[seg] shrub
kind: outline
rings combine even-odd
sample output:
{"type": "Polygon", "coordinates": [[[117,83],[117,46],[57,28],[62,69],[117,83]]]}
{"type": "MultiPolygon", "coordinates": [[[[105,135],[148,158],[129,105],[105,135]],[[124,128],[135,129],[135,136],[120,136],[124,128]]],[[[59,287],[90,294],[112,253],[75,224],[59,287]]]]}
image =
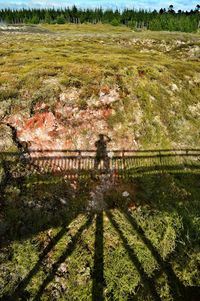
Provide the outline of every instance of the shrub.
{"type": "Polygon", "coordinates": [[[120,21],[119,20],[115,18],[115,19],[112,20],[111,23],[112,26],[119,26],[120,25],[120,21]]]}
{"type": "Polygon", "coordinates": [[[12,98],[17,98],[18,95],[18,91],[16,89],[12,89],[10,88],[8,89],[1,89],[0,92],[0,101],[6,100],[12,98]]]}
{"type": "Polygon", "coordinates": [[[74,77],[72,77],[68,78],[62,79],[60,83],[64,86],[67,87],[71,87],[80,88],[82,87],[82,83],[79,79],[74,77]]]}
{"type": "Polygon", "coordinates": [[[33,16],[29,22],[31,24],[39,24],[40,20],[39,22],[39,17],[37,16],[33,16]]]}
{"type": "Polygon", "coordinates": [[[63,15],[62,15],[58,16],[58,18],[56,19],[56,23],[59,24],[65,24],[66,22],[66,21],[63,15]]]}

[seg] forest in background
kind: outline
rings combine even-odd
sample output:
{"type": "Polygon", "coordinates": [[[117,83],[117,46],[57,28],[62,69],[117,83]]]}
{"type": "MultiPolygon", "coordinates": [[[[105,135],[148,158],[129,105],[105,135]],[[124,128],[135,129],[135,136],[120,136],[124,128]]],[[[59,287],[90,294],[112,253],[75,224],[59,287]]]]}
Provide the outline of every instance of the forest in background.
{"type": "Polygon", "coordinates": [[[90,23],[94,24],[101,23],[106,23],[114,26],[125,25],[135,29],[147,29],[157,31],[171,31],[196,32],[200,26],[200,5],[196,5],[196,7],[189,11],[183,11],[181,10],[175,11],[173,5],[170,5],[168,9],[162,8],[158,11],[156,10],[151,11],[145,10],[126,9],[122,11],[109,9],[105,10],[101,8],[91,9],[82,9],[75,6],[61,9],[49,8],[51,9],[26,9],[14,10],[9,8],[0,10],[0,22],[8,24],[41,24],[39,23],[58,24],[73,23],[77,24],[84,23],[90,23]]]}

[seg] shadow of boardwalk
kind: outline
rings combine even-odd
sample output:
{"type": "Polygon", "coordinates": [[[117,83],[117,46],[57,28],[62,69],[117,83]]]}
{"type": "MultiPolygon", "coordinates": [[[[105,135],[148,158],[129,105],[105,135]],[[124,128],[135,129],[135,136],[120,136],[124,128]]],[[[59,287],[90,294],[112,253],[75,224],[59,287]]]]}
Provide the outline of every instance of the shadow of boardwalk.
{"type": "Polygon", "coordinates": [[[161,301],[161,299],[156,290],[155,285],[155,284],[152,278],[149,278],[140,262],[137,257],[133,249],[131,248],[127,239],[124,235],[118,224],[111,213],[107,211],[106,213],[111,223],[115,229],[123,243],[124,246],[133,264],[137,269],[140,275],[141,279],[144,284],[148,289],[154,301],[161,301]]]}
{"type": "Polygon", "coordinates": [[[2,216],[0,220],[0,241],[2,246],[5,246],[13,240],[21,240],[29,238],[41,231],[45,231],[53,227],[61,226],[62,228],[60,235],[64,232],[68,224],[77,217],[77,215],[85,211],[86,202],[75,195],[79,192],[73,190],[70,183],[61,177],[44,176],[34,177],[29,177],[25,179],[23,185],[20,182],[20,188],[17,181],[9,181],[9,182],[2,192],[1,196],[3,200],[1,209],[2,211],[2,216]]]}
{"type": "MultiPolygon", "coordinates": [[[[94,179],[88,174],[90,170],[84,169],[87,165],[81,166],[80,157],[75,159],[63,157],[65,161],[69,159],[69,166],[78,177],[69,179],[67,171],[57,174],[51,171],[51,162],[46,173],[41,171],[41,166],[36,162],[34,167],[40,168],[34,173],[26,167],[31,163],[20,159],[16,164],[16,160],[4,158],[2,165],[5,172],[1,184],[1,204],[0,231],[1,247],[6,249],[16,243],[23,244],[27,238],[34,241],[35,236],[45,231],[45,240],[50,241],[39,249],[39,257],[25,275],[21,274],[15,280],[15,286],[9,292],[5,290],[4,296],[0,300],[41,300],[46,294],[46,288],[54,281],[60,266],[69,256],[73,256],[75,250],[81,243],[81,237],[83,232],[91,226],[95,215],[96,227],[93,235],[94,243],[87,256],[91,256],[90,267],[90,278],[91,288],[89,298],[94,301],[100,301],[106,298],[112,300],[112,292],[106,296],[109,285],[107,278],[105,260],[106,256],[111,256],[105,246],[105,224],[103,211],[89,211],[87,206],[91,196],[91,191],[100,191],[92,188],[98,186],[98,177],[94,179]],[[54,253],[56,247],[62,239],[70,235],[70,241],[64,247],[59,258],[55,259],[49,269],[44,269],[43,273],[44,277],[40,282],[33,296],[31,289],[32,280],[36,278],[44,267],[49,254],[54,253]],[[85,223],[81,223],[77,231],[71,237],[70,230],[70,223],[75,222],[80,215],[84,217],[85,223]],[[47,233],[54,227],[59,227],[58,233],[52,236],[47,233]],[[77,167],[70,166],[73,162],[77,167]]],[[[200,197],[199,176],[198,171],[199,155],[189,156],[178,155],[179,164],[177,164],[177,155],[161,157],[143,156],[140,152],[140,156],[127,156],[125,161],[125,155],[115,156],[114,160],[119,160],[119,170],[125,170],[125,177],[121,177],[120,181],[113,182],[113,198],[109,204],[115,204],[113,211],[108,205],[106,213],[109,221],[117,234],[117,239],[122,242],[123,247],[132,263],[140,275],[139,285],[143,293],[147,291],[149,300],[162,300],[158,286],[158,280],[161,274],[165,276],[173,301],[199,301],[200,287],[185,287],[174,271],[171,259],[168,255],[165,261],[146,233],[145,227],[149,226],[148,221],[142,227],[139,222],[140,212],[136,210],[134,214],[128,210],[128,202],[123,198],[118,200],[120,186],[128,185],[136,187],[135,199],[139,200],[137,206],[146,208],[150,217],[154,218],[156,214],[160,214],[161,218],[171,215],[180,217],[183,227],[181,235],[182,245],[176,241],[176,248],[172,256],[174,263],[180,257],[186,265],[188,258],[187,254],[189,248],[197,249],[199,243],[198,224],[194,222],[198,219],[200,197]],[[153,275],[149,276],[145,270],[144,263],[140,261],[138,253],[129,242],[132,238],[133,233],[137,233],[138,240],[144,247],[148,249],[158,265],[158,269],[153,271],[153,275]],[[129,238],[124,233],[126,227],[131,229],[129,238]],[[121,216],[122,224],[115,218],[115,212],[121,216]],[[156,174],[145,174],[154,170],[156,174]],[[190,234],[190,243],[186,236],[190,234]],[[137,173],[142,176],[137,178],[137,173]]],[[[129,300],[142,300],[135,291],[131,291],[129,300]]],[[[44,159],[55,163],[54,158],[44,159]]],[[[95,157],[89,156],[93,163],[95,157]]],[[[99,170],[100,174],[105,170],[99,170]]],[[[56,156],[57,165],[59,160],[56,156]]]]}
{"type": "Polygon", "coordinates": [[[95,243],[95,249],[94,260],[93,277],[92,298],[93,301],[99,300],[100,301],[104,300],[103,292],[104,288],[104,268],[103,247],[103,212],[101,212],[97,214],[96,218],[96,222],[95,243]]]}
{"type": "Polygon", "coordinates": [[[23,298],[24,296],[24,292],[27,286],[33,277],[39,270],[44,261],[47,256],[61,239],[62,239],[63,236],[67,234],[67,232],[69,229],[67,227],[73,219],[72,217],[68,222],[63,225],[61,230],[57,233],[57,235],[52,238],[50,242],[43,250],[39,257],[39,259],[35,265],[26,276],[17,286],[12,296],[12,297],[15,301],[19,296],[23,298]]]}
{"type": "MultiPolygon", "coordinates": [[[[56,262],[53,263],[49,271],[49,273],[41,285],[35,297],[34,296],[34,300],[40,300],[41,297],[46,287],[54,278],[58,268],[59,268],[60,264],[64,262],[68,256],[70,256],[74,250],[84,230],[85,230],[91,225],[93,218],[92,216],[89,216],[86,222],[81,226],[77,232],[71,239],[66,249],[56,262]]],[[[38,272],[41,265],[46,256],[51,250],[52,248],[65,233],[67,229],[62,229],[56,236],[53,240],[44,250],[39,260],[33,268],[29,273],[19,284],[12,295],[8,296],[3,296],[5,297],[1,300],[27,300],[28,296],[27,295],[26,288],[29,283],[34,275],[38,272]]]]}
{"type": "Polygon", "coordinates": [[[50,173],[59,174],[78,177],[79,176],[89,172],[114,172],[120,176],[133,177],[139,173],[163,172],[178,171],[178,170],[183,172],[191,170],[191,171],[200,172],[200,150],[196,149],[174,150],[147,150],[143,151],[125,150],[106,150],[103,151],[103,156],[99,151],[91,150],[72,150],[30,151],[27,153],[0,153],[0,159],[4,164],[4,166],[11,166],[8,168],[13,169],[13,164],[15,168],[15,177],[20,176],[20,171],[16,169],[16,162],[20,163],[25,167],[24,174],[50,173]]]}
{"type": "MultiPolygon", "coordinates": [[[[159,253],[153,245],[151,241],[147,238],[144,231],[141,226],[137,223],[136,219],[130,214],[130,212],[123,210],[121,210],[121,211],[125,217],[132,226],[134,231],[136,231],[139,236],[141,239],[151,252],[153,257],[155,258],[159,265],[159,269],[157,273],[155,274],[160,274],[160,270],[164,271],[168,278],[169,288],[170,286],[172,297],[173,295],[174,300],[183,300],[183,299],[185,295],[185,288],[183,284],[180,281],[174,272],[169,262],[169,259],[166,261],[163,260],[159,253]]],[[[154,273],[154,278],[156,278],[156,276],[154,273]]]]}
{"type": "Polygon", "coordinates": [[[91,225],[93,218],[93,216],[89,216],[89,217],[85,224],[83,224],[77,232],[71,239],[66,249],[60,257],[52,266],[49,272],[49,274],[45,279],[39,289],[36,295],[33,300],[36,301],[40,300],[41,297],[45,289],[50,282],[54,279],[56,272],[60,265],[60,264],[64,262],[68,256],[70,256],[74,250],[80,238],[83,231],[87,229],[91,225]]]}

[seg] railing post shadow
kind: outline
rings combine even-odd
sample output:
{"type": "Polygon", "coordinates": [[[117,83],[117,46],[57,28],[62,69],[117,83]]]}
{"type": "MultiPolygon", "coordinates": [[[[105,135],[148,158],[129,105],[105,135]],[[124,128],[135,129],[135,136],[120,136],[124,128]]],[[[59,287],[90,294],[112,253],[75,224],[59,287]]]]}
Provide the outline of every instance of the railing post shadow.
{"type": "Polygon", "coordinates": [[[79,150],[78,153],[78,174],[80,174],[81,170],[81,150],[79,150]]]}
{"type": "Polygon", "coordinates": [[[104,281],[105,283],[104,276],[104,259],[103,248],[104,250],[103,241],[103,211],[102,211],[98,213],[97,212],[96,219],[95,242],[94,259],[93,276],[92,297],[92,301],[103,301],[104,299],[104,281]]]}
{"type": "Polygon", "coordinates": [[[29,170],[35,173],[44,174],[49,172],[54,173],[63,173],[69,176],[75,173],[75,177],[80,174],[86,172],[98,173],[112,171],[113,175],[117,177],[127,178],[132,177],[141,171],[148,172],[154,171],[161,174],[166,172],[171,172],[171,168],[174,170],[178,168],[182,171],[186,169],[196,169],[199,173],[200,165],[200,149],[185,149],[141,150],[122,150],[107,151],[113,153],[113,156],[108,156],[100,162],[96,161],[95,150],[62,150],[52,150],[30,151],[28,160],[24,160],[24,158],[17,153],[1,152],[0,155],[0,161],[14,162],[10,158],[19,157],[19,161],[28,166],[29,170]],[[56,151],[62,154],[60,155],[53,155],[56,151]],[[135,154],[130,155],[131,151],[135,154]],[[38,155],[40,151],[42,155],[38,155]],[[66,164],[63,164],[63,159],[66,164]]]}
{"type": "Polygon", "coordinates": [[[160,149],[159,151],[159,157],[161,169],[161,173],[163,173],[162,159],[162,154],[160,149]]]}

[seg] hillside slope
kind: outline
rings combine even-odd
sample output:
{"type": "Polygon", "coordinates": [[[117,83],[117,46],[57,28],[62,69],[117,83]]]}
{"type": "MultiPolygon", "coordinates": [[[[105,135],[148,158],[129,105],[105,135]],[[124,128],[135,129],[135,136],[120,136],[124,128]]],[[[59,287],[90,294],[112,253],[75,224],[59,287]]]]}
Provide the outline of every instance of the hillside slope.
{"type": "Polygon", "coordinates": [[[32,148],[94,148],[94,142],[99,133],[107,133],[113,138],[109,148],[134,148],[199,147],[200,109],[199,97],[200,93],[200,40],[198,34],[163,33],[147,32],[136,33],[125,27],[114,27],[106,25],[67,25],[53,26],[47,25],[43,27],[27,27],[21,31],[19,26],[15,31],[0,31],[1,48],[0,53],[0,97],[1,105],[0,114],[4,123],[9,123],[17,129],[19,139],[27,141],[32,148]],[[52,145],[52,137],[56,139],[52,145]]]}

